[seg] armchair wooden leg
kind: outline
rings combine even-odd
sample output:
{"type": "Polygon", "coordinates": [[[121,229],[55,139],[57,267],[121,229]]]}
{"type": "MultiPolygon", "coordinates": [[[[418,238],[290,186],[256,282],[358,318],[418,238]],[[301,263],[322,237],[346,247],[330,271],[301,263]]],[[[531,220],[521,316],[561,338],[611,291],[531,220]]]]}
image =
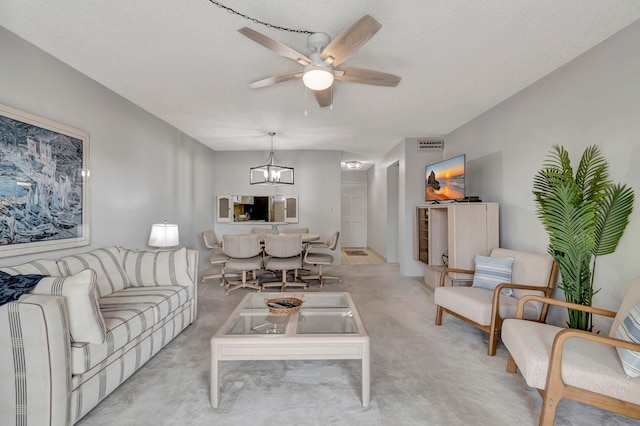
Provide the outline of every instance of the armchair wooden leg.
{"type": "Polygon", "coordinates": [[[435,325],[441,325],[442,321],[442,314],[443,312],[441,307],[439,306],[437,306],[436,316],[435,325]]]}
{"type": "Polygon", "coordinates": [[[517,371],[517,365],[511,354],[509,354],[507,364],[506,371],[512,373],[516,373],[517,371]]]}
{"type": "Polygon", "coordinates": [[[486,353],[490,356],[494,356],[496,353],[496,348],[498,345],[498,341],[500,337],[500,329],[496,327],[495,327],[491,330],[489,330],[489,347],[486,353]]]}
{"type": "Polygon", "coordinates": [[[559,403],[561,398],[556,397],[548,390],[546,390],[543,395],[542,409],[539,422],[539,426],[553,426],[555,421],[555,417],[558,403],[559,403]]]}
{"type": "Polygon", "coordinates": [[[497,344],[498,340],[499,330],[493,330],[493,332],[490,331],[489,335],[488,354],[490,356],[495,356],[496,352],[497,344]]]}

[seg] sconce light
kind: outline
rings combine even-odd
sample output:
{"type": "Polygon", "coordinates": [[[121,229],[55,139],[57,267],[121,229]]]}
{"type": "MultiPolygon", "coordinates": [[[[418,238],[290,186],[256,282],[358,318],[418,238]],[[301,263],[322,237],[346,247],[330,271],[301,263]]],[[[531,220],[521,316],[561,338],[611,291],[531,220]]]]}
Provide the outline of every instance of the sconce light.
{"type": "Polygon", "coordinates": [[[179,245],[179,233],[177,224],[168,224],[166,220],[161,224],[153,224],[151,230],[148,245],[152,247],[167,248],[173,247],[179,245]]]}

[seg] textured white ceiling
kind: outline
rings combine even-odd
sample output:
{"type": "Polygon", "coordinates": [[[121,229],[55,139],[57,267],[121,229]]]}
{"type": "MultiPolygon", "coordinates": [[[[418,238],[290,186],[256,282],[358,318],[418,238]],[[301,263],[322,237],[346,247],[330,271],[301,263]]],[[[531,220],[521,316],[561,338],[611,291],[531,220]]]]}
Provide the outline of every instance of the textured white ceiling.
{"type": "Polygon", "coordinates": [[[333,109],[319,109],[311,92],[307,93],[299,79],[260,89],[249,89],[248,83],[275,74],[302,69],[298,64],[279,56],[236,32],[245,25],[307,54],[306,36],[267,28],[231,14],[205,0],[120,0],[98,1],[76,0],[0,0],[0,25],[13,32],[215,150],[269,150],[269,131],[275,131],[274,149],[342,149],[344,160],[375,161],[406,136],[443,136],[516,93],[640,18],[640,0],[313,0],[223,0],[225,4],[245,14],[279,26],[327,33],[333,37],[367,13],[382,23],[382,29],[354,55],[344,65],[378,70],[403,77],[395,89],[340,82],[335,83],[333,109]]]}

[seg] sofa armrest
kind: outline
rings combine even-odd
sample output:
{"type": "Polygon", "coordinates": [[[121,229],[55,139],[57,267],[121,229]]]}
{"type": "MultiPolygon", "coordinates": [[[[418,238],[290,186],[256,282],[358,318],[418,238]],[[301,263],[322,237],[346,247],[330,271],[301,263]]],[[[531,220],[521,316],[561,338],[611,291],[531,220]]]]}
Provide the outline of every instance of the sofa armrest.
{"type": "Polygon", "coordinates": [[[68,425],[70,420],[71,373],[70,366],[70,337],[63,297],[35,295],[25,295],[17,302],[11,302],[0,307],[0,424],[6,425],[27,424],[68,425]]]}
{"type": "Polygon", "coordinates": [[[194,291],[194,298],[192,311],[191,322],[195,321],[197,314],[197,299],[198,293],[197,288],[198,278],[198,263],[199,251],[191,249],[187,249],[187,255],[188,273],[193,283],[194,291]]]}

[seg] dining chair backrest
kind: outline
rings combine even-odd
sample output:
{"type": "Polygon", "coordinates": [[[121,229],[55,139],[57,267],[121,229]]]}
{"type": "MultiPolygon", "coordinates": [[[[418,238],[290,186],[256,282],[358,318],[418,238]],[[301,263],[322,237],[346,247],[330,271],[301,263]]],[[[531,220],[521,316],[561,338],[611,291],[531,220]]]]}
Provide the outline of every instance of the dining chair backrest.
{"type": "Polygon", "coordinates": [[[339,241],[340,233],[339,231],[335,231],[329,238],[327,242],[328,248],[332,250],[335,250],[339,241]]]}
{"type": "Polygon", "coordinates": [[[202,234],[205,246],[209,249],[217,248],[221,247],[221,243],[220,243],[214,230],[209,229],[204,231],[203,230],[202,234]]]}
{"type": "Polygon", "coordinates": [[[302,254],[302,238],[301,234],[289,234],[275,235],[267,234],[265,240],[265,253],[270,256],[279,257],[291,257],[302,254]]]}
{"type": "Polygon", "coordinates": [[[261,254],[260,235],[256,234],[241,234],[239,235],[223,235],[223,250],[226,255],[235,258],[249,258],[261,254]]]}

